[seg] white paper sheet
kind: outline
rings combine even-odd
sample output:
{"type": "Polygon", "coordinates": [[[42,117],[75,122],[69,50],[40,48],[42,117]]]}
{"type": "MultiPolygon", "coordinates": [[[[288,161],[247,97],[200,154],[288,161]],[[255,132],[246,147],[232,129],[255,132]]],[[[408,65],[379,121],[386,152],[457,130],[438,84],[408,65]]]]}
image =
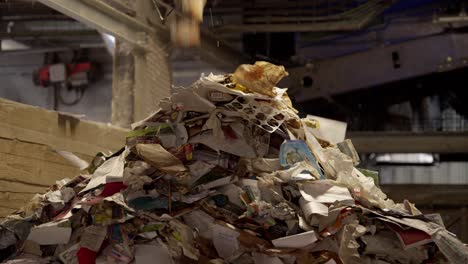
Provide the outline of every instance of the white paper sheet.
{"type": "Polygon", "coordinates": [[[138,236],[148,239],[153,239],[158,236],[158,233],[155,231],[149,231],[151,232],[146,232],[138,234],[138,236]]]}
{"type": "Polygon", "coordinates": [[[135,264],[145,264],[149,263],[168,264],[172,264],[174,263],[167,248],[159,244],[147,244],[143,245],[135,245],[135,264]]]}
{"type": "Polygon", "coordinates": [[[205,184],[196,186],[196,190],[198,191],[207,190],[209,189],[218,187],[229,184],[235,181],[236,179],[236,177],[233,181],[231,176],[229,176],[213,181],[209,182],[205,184]]]}
{"type": "Polygon", "coordinates": [[[309,173],[301,173],[299,174],[292,177],[291,176],[291,180],[296,181],[313,180],[316,178],[314,177],[309,173]]]}
{"type": "Polygon", "coordinates": [[[319,123],[319,128],[312,129],[312,133],[319,138],[324,139],[335,145],[340,142],[342,142],[345,138],[346,131],[347,127],[347,123],[339,121],[321,117],[311,115],[307,115],[307,118],[310,119],[317,120],[319,123]]]}
{"type": "Polygon", "coordinates": [[[299,204],[302,210],[307,221],[311,222],[310,221],[311,216],[314,214],[325,216],[328,216],[328,206],[324,205],[325,204],[315,202],[307,201],[302,197],[301,197],[299,201],[299,204]]]}
{"type": "Polygon", "coordinates": [[[307,201],[319,203],[333,203],[336,201],[343,201],[350,202],[354,203],[354,200],[351,195],[347,188],[341,187],[334,185],[327,181],[317,181],[313,182],[309,182],[301,184],[300,192],[304,199],[307,201]]]}
{"type": "Polygon", "coordinates": [[[126,204],[125,199],[122,193],[115,193],[114,195],[104,198],[103,200],[116,203],[117,204],[121,206],[126,209],[126,210],[130,212],[134,212],[134,209],[131,208],[126,204]]]}
{"type": "Polygon", "coordinates": [[[122,181],[123,177],[124,166],[124,162],[126,151],[117,157],[113,157],[105,161],[102,165],[97,168],[91,177],[90,181],[87,185],[80,193],[86,192],[87,191],[98,187],[108,182],[122,181]]]}
{"type": "Polygon", "coordinates": [[[201,210],[194,210],[182,216],[182,219],[183,217],[185,223],[193,229],[197,229],[198,231],[200,236],[207,239],[212,240],[213,237],[212,228],[214,224],[215,219],[203,211],[201,210]]]}
{"type": "Polygon", "coordinates": [[[216,109],[216,106],[211,102],[205,98],[198,95],[195,90],[191,89],[181,88],[176,88],[173,92],[172,96],[171,96],[170,100],[162,100],[160,103],[162,109],[167,111],[171,109],[175,103],[179,109],[180,107],[182,111],[193,111],[203,113],[208,113],[216,109]]]}
{"type": "Polygon", "coordinates": [[[271,241],[275,247],[282,248],[302,248],[311,244],[318,240],[318,239],[317,235],[315,231],[310,231],[298,234],[277,239],[271,241]]]}
{"type": "Polygon", "coordinates": [[[89,163],[84,160],[83,160],[74,154],[70,152],[66,151],[59,150],[55,150],[58,154],[68,161],[74,166],[82,170],[86,169],[89,165],[89,163]]]}
{"type": "Polygon", "coordinates": [[[240,234],[236,231],[227,227],[222,226],[215,223],[212,230],[213,234],[213,243],[218,253],[218,255],[226,260],[230,258],[239,248],[239,243],[238,238],[240,234]]]}

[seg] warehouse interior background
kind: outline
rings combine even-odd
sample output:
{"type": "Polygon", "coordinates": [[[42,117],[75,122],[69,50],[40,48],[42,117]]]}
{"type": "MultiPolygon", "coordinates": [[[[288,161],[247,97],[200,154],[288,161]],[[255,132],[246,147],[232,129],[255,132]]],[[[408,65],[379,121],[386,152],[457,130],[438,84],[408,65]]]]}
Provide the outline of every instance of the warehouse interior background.
{"type": "MultiPolygon", "coordinates": [[[[348,135],[356,145],[364,166],[379,171],[379,183],[385,192],[398,201],[408,198],[425,212],[440,211],[448,229],[458,235],[464,242],[468,242],[468,131],[468,81],[468,1],[406,0],[317,0],[309,1],[287,0],[208,0],[204,9],[201,29],[202,49],[185,49],[172,46],[167,36],[161,36],[158,43],[163,59],[156,57],[145,65],[149,72],[170,71],[170,79],[164,79],[159,73],[153,77],[157,84],[150,89],[159,97],[158,83],[171,83],[175,86],[187,86],[203,74],[232,72],[239,63],[263,60],[285,66],[290,75],[280,85],[289,88],[288,93],[302,115],[311,114],[348,122],[348,135]]],[[[129,54],[133,48],[101,28],[93,27],[62,8],[58,0],[0,0],[0,97],[25,104],[77,115],[82,119],[115,124],[112,109],[115,81],[124,86],[139,80],[124,77],[119,66],[141,67],[129,54]],[[86,81],[78,73],[74,82],[59,86],[42,78],[41,73],[54,63],[74,64],[81,63],[90,67],[86,81]]],[[[133,20],[118,19],[118,16],[137,17],[133,0],[83,0],[70,3],[96,7],[107,17],[84,17],[90,21],[97,19],[113,19],[138,28],[133,20]]],[[[173,0],[148,1],[156,22],[155,28],[167,27],[165,22],[172,17],[173,0]]],[[[142,114],[127,117],[126,123],[140,119],[142,114]]],[[[150,106],[157,107],[156,98],[150,106]]]]}

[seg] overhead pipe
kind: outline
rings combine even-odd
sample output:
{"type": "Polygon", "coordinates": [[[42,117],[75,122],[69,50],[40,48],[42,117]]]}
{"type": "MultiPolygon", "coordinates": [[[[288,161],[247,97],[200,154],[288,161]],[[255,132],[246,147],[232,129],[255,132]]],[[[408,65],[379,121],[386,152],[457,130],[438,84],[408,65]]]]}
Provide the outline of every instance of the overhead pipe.
{"type": "MultiPolygon", "coordinates": [[[[377,0],[375,0],[343,13],[330,16],[320,17],[315,18],[316,23],[311,23],[307,20],[305,24],[300,21],[290,21],[295,23],[246,24],[238,25],[226,25],[215,28],[216,33],[231,33],[248,32],[252,33],[261,32],[320,32],[343,31],[354,31],[363,29],[366,26],[376,17],[384,11],[389,5],[388,3],[377,0]]],[[[314,21],[311,17],[309,20],[314,21]]],[[[278,22],[273,20],[271,22],[278,22]]]]}
{"type": "Polygon", "coordinates": [[[252,33],[261,32],[326,32],[349,31],[355,31],[363,29],[366,26],[376,17],[382,12],[380,11],[373,11],[365,16],[360,20],[351,20],[329,22],[315,23],[302,23],[296,24],[292,23],[272,24],[254,24],[232,25],[227,25],[216,29],[216,33],[223,33],[246,32],[252,33]]]}

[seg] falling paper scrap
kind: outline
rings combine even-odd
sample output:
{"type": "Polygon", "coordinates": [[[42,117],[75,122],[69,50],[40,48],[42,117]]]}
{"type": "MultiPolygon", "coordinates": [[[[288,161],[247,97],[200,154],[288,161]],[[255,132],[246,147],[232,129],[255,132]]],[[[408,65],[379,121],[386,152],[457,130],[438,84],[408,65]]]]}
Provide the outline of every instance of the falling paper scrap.
{"type": "Polygon", "coordinates": [[[321,126],[322,119],[311,117],[300,119],[284,89],[275,87],[278,81],[287,74],[282,66],[261,62],[254,65],[242,65],[234,74],[203,77],[189,88],[177,89],[172,97],[161,101],[160,109],[147,118],[133,125],[123,149],[107,157],[99,154],[88,168],[74,179],[59,181],[44,194],[39,194],[19,212],[4,219],[0,225],[0,261],[7,263],[233,263],[299,263],[468,263],[468,248],[446,230],[440,218],[426,217],[408,202],[398,204],[387,198],[373,180],[356,168],[359,158],[350,141],[343,141],[344,124],[331,122],[321,126]]]}

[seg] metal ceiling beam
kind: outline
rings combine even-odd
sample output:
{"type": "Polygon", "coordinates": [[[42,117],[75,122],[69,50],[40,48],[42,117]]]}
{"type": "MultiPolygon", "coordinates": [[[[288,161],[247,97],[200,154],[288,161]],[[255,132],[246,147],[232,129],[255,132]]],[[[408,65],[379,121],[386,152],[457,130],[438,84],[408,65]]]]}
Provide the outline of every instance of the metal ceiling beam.
{"type": "Polygon", "coordinates": [[[270,32],[326,32],[349,31],[355,31],[360,30],[370,22],[376,16],[372,15],[372,17],[363,19],[363,22],[359,21],[339,21],[333,22],[311,23],[300,24],[292,23],[270,24],[253,24],[233,25],[229,25],[223,26],[216,28],[216,32],[221,33],[247,33],[270,32]]]}
{"type": "MultiPolygon", "coordinates": [[[[117,37],[145,50],[152,49],[147,43],[148,38],[157,34],[161,37],[167,38],[167,42],[170,43],[168,28],[163,25],[156,24],[156,25],[145,23],[125,14],[103,2],[96,0],[37,0],[40,2],[91,27],[103,32],[111,34],[117,37]]],[[[239,63],[250,62],[254,59],[249,58],[238,51],[228,46],[223,44],[221,40],[215,38],[207,31],[202,29],[201,47],[198,51],[201,58],[223,70],[228,70],[232,71],[239,63]]]]}
{"type": "Polygon", "coordinates": [[[85,24],[102,32],[106,32],[124,40],[138,47],[145,49],[149,49],[146,38],[147,38],[148,34],[156,34],[155,29],[154,29],[119,11],[99,1],[93,0],[79,1],[81,0],[38,0],[39,2],[52,8],[85,24]]]}
{"type": "MultiPolygon", "coordinates": [[[[262,32],[324,32],[347,31],[355,31],[363,29],[366,26],[386,9],[389,5],[389,3],[381,0],[373,0],[353,9],[338,14],[327,16],[306,17],[303,21],[299,16],[297,21],[291,21],[289,15],[285,17],[284,14],[278,17],[265,12],[263,17],[259,21],[264,23],[245,24],[247,23],[237,25],[233,24],[220,26],[215,28],[217,33],[232,33],[247,32],[251,33],[262,32]],[[314,23],[311,21],[317,21],[314,23]]],[[[246,18],[244,22],[254,19],[254,21],[258,21],[258,18],[246,18]]],[[[282,14],[280,10],[278,14],[282,14]]]]}
{"type": "Polygon", "coordinates": [[[0,38],[24,39],[35,39],[42,38],[40,39],[49,38],[61,38],[78,37],[99,36],[98,32],[91,30],[25,30],[9,32],[0,31],[0,38]]]}
{"type": "MultiPolygon", "coordinates": [[[[468,51],[465,46],[468,41],[468,34],[440,34],[436,33],[431,35],[396,44],[376,47],[368,50],[333,58],[322,60],[314,64],[313,71],[303,67],[295,69],[296,72],[302,72],[303,76],[310,76],[314,81],[313,86],[308,89],[298,89],[296,96],[298,102],[304,102],[322,97],[328,98],[390,83],[441,72],[446,72],[468,67],[468,51]],[[393,56],[397,57],[396,61],[393,56]]],[[[302,55],[307,52],[307,48],[302,50],[302,55]]],[[[311,47],[310,52],[318,52],[311,47]]]]}

